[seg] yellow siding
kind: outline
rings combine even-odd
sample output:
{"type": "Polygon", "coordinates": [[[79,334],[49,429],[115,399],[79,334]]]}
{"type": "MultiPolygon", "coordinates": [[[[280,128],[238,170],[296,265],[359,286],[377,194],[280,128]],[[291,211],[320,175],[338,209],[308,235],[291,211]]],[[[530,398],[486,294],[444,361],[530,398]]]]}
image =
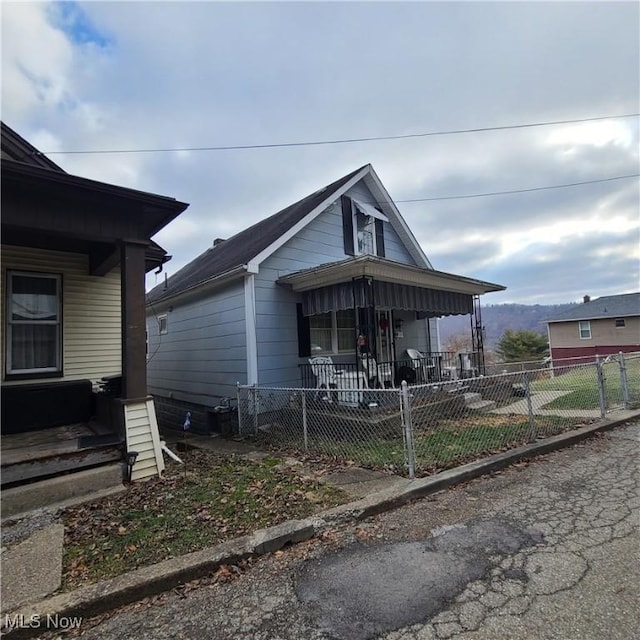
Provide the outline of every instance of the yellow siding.
{"type": "MultiPolygon", "coordinates": [[[[63,344],[63,379],[68,380],[88,378],[95,382],[106,375],[120,374],[121,370],[120,274],[119,267],[103,277],[89,276],[88,255],[9,246],[2,246],[2,270],[1,285],[4,291],[7,270],[19,270],[58,274],[62,274],[63,316],[62,320],[63,344]]],[[[4,330],[6,303],[3,294],[1,325],[4,330]]],[[[2,340],[3,377],[5,370],[5,344],[2,340]]],[[[7,381],[6,384],[21,384],[16,381],[7,381]]],[[[29,378],[28,383],[37,381],[29,378]]]]}
{"type": "Polygon", "coordinates": [[[138,480],[161,474],[164,469],[164,462],[161,449],[158,428],[155,413],[155,408],[152,400],[145,400],[134,404],[128,404],[124,405],[127,449],[139,452],[138,457],[132,471],[132,480],[138,480]]]}

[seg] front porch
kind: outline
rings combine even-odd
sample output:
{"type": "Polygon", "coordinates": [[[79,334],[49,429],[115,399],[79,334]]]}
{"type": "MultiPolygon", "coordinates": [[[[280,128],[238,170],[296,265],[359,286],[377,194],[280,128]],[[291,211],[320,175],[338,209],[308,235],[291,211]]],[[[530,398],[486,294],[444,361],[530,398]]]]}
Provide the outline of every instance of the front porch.
{"type": "Polygon", "coordinates": [[[117,405],[119,399],[113,396],[112,380],[96,392],[89,379],[24,385],[2,385],[2,433],[0,437],[1,457],[1,483],[3,490],[9,487],[122,461],[125,449],[125,436],[117,405]]]}
{"type": "Polygon", "coordinates": [[[400,359],[385,361],[376,361],[373,356],[367,358],[366,354],[347,361],[338,358],[327,361],[326,357],[310,357],[309,362],[300,365],[302,384],[302,388],[327,388],[331,389],[370,388],[382,388],[399,387],[404,379],[409,385],[448,382],[481,376],[481,355],[478,351],[461,353],[447,352],[431,352],[425,353],[412,350],[411,357],[406,352],[400,359]]]}
{"type": "Polygon", "coordinates": [[[307,361],[299,363],[303,387],[334,388],[379,388],[398,387],[404,379],[410,384],[452,381],[485,374],[480,294],[505,289],[499,285],[368,255],[362,255],[283,276],[277,281],[299,294],[298,313],[299,356],[307,361]],[[469,315],[472,350],[458,353],[440,351],[437,318],[450,315],[469,315]]]}
{"type": "Polygon", "coordinates": [[[77,471],[117,462],[123,459],[123,440],[117,433],[96,423],[78,423],[29,432],[1,435],[0,442],[2,451],[1,466],[1,481],[3,489],[24,483],[59,475],[71,471],[77,471]]]}

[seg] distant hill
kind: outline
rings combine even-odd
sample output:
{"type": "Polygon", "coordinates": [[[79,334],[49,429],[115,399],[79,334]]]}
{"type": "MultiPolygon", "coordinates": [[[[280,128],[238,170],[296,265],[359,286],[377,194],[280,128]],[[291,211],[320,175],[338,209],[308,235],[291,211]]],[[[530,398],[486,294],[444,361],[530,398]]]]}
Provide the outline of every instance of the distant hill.
{"type": "MultiPolygon", "coordinates": [[[[570,303],[566,304],[546,305],[503,304],[497,305],[487,305],[481,307],[482,323],[485,329],[484,345],[486,349],[493,349],[506,329],[517,330],[530,330],[546,335],[546,320],[574,306],[579,303],[570,303]]],[[[439,320],[442,349],[446,349],[447,342],[453,337],[461,334],[470,335],[470,316],[450,316],[439,320]]]]}

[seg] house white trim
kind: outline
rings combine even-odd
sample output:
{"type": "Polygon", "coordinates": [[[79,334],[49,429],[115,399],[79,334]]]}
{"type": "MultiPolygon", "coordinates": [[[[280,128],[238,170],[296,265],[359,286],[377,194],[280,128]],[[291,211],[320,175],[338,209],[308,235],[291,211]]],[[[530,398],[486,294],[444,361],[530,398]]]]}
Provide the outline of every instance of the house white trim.
{"type": "Polygon", "coordinates": [[[330,196],[324,200],[300,221],[283,234],[275,241],[252,259],[247,265],[250,272],[257,273],[260,264],[287,242],[295,236],[329,206],[333,202],[339,199],[339,197],[352,187],[372,170],[371,166],[367,165],[347,182],[337,191],[332,192],[330,196]]]}
{"type": "Polygon", "coordinates": [[[393,283],[454,292],[470,295],[475,295],[504,290],[504,286],[462,276],[401,263],[369,255],[365,255],[337,262],[321,265],[317,267],[283,276],[277,282],[291,285],[293,291],[300,292],[335,284],[359,277],[371,277],[393,283]]]}
{"type": "Polygon", "coordinates": [[[248,273],[253,273],[249,270],[247,265],[241,265],[230,270],[207,279],[199,283],[195,284],[184,290],[170,295],[152,303],[147,302],[146,307],[154,309],[156,313],[161,312],[178,302],[184,302],[190,298],[202,296],[207,290],[215,289],[227,283],[238,279],[248,273]]]}
{"type": "Polygon", "coordinates": [[[373,206],[369,204],[364,203],[354,198],[352,199],[355,204],[364,214],[383,221],[384,222],[389,222],[388,217],[379,211],[373,206]]]}
{"type": "Polygon", "coordinates": [[[389,218],[389,222],[404,242],[410,253],[418,265],[421,265],[431,269],[433,267],[417,240],[409,228],[388,192],[371,166],[372,165],[368,165],[368,171],[365,183],[389,218]]]}
{"type": "Polygon", "coordinates": [[[255,277],[254,273],[246,276],[244,282],[245,314],[246,347],[247,367],[247,385],[258,384],[257,340],[256,323],[255,277]]]}
{"type": "Polygon", "coordinates": [[[419,244],[375,172],[372,166],[368,164],[339,189],[335,191],[301,220],[251,260],[247,265],[249,272],[257,273],[260,264],[287,242],[311,222],[333,202],[337,200],[356,184],[363,179],[383,210],[383,217],[376,210],[377,218],[387,220],[402,239],[409,252],[419,266],[433,268],[419,244]]]}

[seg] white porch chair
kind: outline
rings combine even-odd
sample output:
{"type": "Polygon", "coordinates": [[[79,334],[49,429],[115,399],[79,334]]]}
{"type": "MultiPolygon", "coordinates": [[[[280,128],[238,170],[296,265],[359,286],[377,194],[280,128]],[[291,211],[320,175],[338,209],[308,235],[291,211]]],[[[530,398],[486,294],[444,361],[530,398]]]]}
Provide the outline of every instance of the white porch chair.
{"type": "Polygon", "coordinates": [[[362,355],[360,359],[367,381],[370,387],[373,380],[373,386],[378,386],[382,388],[394,387],[394,377],[392,368],[390,363],[386,363],[378,365],[374,357],[362,355]]]}
{"type": "Polygon", "coordinates": [[[415,349],[410,349],[406,349],[407,356],[411,359],[411,365],[417,373],[418,382],[419,381],[424,383],[429,381],[429,366],[427,360],[421,352],[415,349]]]}
{"type": "Polygon", "coordinates": [[[327,389],[327,394],[326,399],[331,400],[329,390],[337,387],[337,377],[338,373],[330,356],[316,356],[308,359],[312,372],[316,378],[316,389],[327,389]]]}

